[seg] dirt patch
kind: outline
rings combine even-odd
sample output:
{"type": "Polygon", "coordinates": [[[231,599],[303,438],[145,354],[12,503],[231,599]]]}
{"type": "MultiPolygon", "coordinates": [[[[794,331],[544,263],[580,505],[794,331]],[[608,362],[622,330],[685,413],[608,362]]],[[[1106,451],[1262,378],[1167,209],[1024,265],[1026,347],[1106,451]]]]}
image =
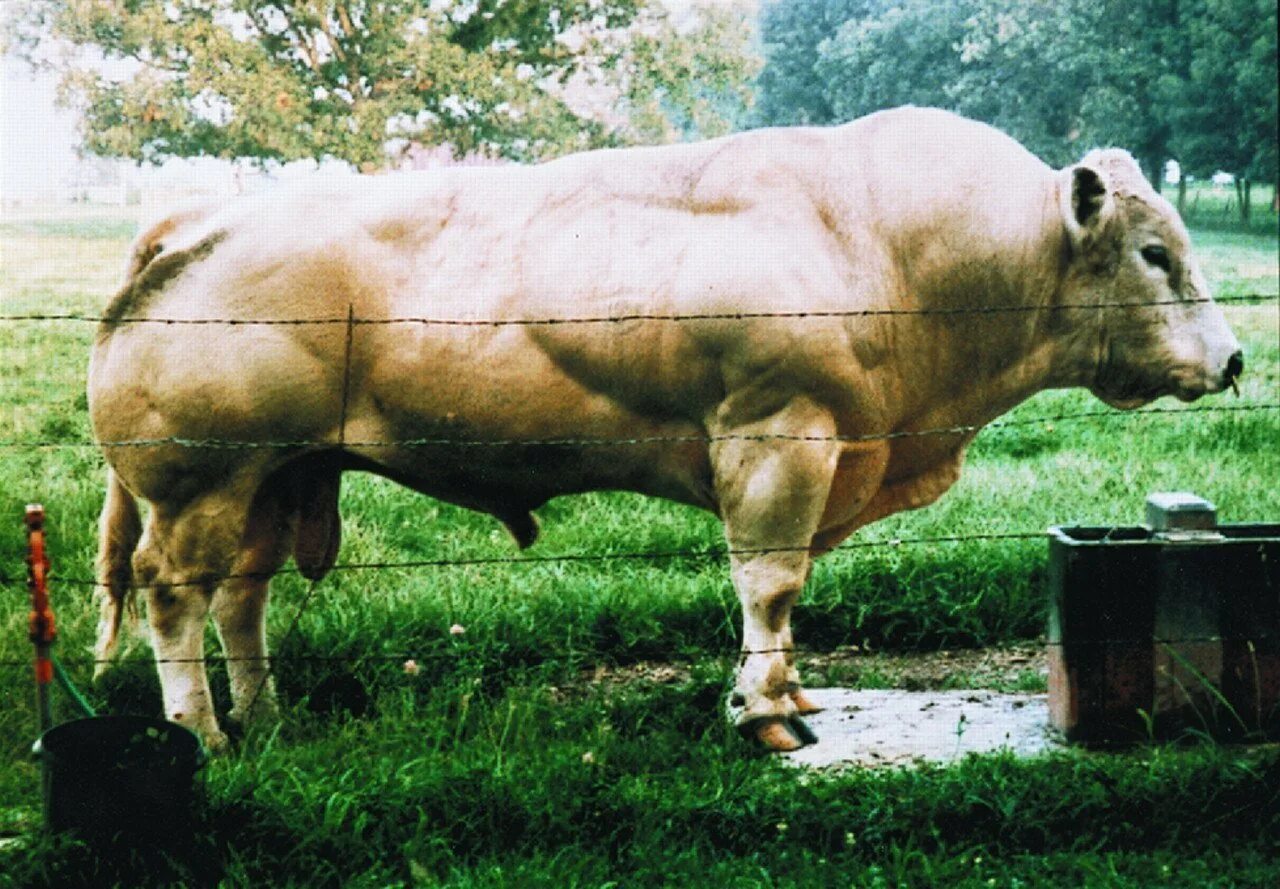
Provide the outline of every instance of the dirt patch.
{"type": "Polygon", "coordinates": [[[1007,752],[1019,756],[1035,756],[1063,747],[1063,741],[1049,727],[1046,695],[1014,694],[973,689],[940,691],[860,690],[830,688],[809,690],[809,697],[824,710],[805,719],[819,741],[785,756],[793,764],[819,768],[904,766],[927,762],[942,763],[955,762],[969,755],[1007,752]]]}
{"type": "Polygon", "coordinates": [[[807,685],[838,685],[856,688],[899,689],[914,691],[957,689],[961,688],[1035,692],[1043,690],[1048,670],[1045,649],[1040,643],[1024,643],[1000,648],[944,650],[933,652],[869,652],[856,646],[837,649],[831,652],[800,654],[799,659],[801,671],[807,685]]]}
{"type": "MultiPolygon", "coordinates": [[[[1023,643],[999,648],[946,650],[930,652],[871,652],[856,646],[842,647],[830,652],[799,652],[798,661],[806,686],[844,686],[853,688],[896,689],[911,691],[960,689],[979,689],[1033,692],[1043,691],[1047,669],[1045,649],[1040,643],[1023,643]]],[[[693,665],[689,662],[644,661],[620,666],[600,664],[581,673],[576,681],[560,688],[570,693],[574,687],[608,691],[639,686],[679,684],[690,679],[693,665]]]]}

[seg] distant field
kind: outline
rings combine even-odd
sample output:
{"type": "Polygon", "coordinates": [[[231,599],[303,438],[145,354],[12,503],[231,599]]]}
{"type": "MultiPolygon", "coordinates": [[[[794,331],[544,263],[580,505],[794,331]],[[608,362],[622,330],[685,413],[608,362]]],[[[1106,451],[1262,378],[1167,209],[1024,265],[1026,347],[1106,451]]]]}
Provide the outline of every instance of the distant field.
{"type": "MultiPolygon", "coordinates": [[[[1203,229],[1213,229],[1239,231],[1245,228],[1240,219],[1240,202],[1234,185],[1220,186],[1205,182],[1197,182],[1188,186],[1183,214],[1189,225],[1203,229]]],[[[1256,183],[1251,188],[1249,231],[1261,234],[1275,234],[1280,220],[1273,202],[1274,186],[1256,183]]],[[[1177,202],[1177,187],[1166,185],[1163,192],[1165,197],[1172,202],[1177,202]]]]}
{"type": "MultiPolygon", "coordinates": [[[[305,587],[296,576],[276,580],[270,632],[286,664],[279,678],[289,720],[257,753],[220,760],[208,769],[208,862],[238,885],[597,885],[614,877],[624,885],[916,885],[930,880],[975,885],[1268,885],[1278,876],[1280,761],[1274,751],[1242,756],[1210,747],[1102,757],[1069,754],[1027,764],[998,758],[902,774],[849,774],[799,782],[772,760],[752,754],[720,723],[719,704],[737,645],[738,609],[721,559],[687,556],[650,560],[472,565],[332,574],[286,640],[305,587]],[[644,661],[681,662],[691,680],[596,687],[582,678],[595,669],[644,661]],[[314,691],[353,678],[368,697],[363,716],[335,712],[314,691]],[[398,667],[400,654],[414,655],[423,669],[411,678],[398,667]]],[[[1191,489],[1215,502],[1224,521],[1280,520],[1280,410],[1201,411],[1280,404],[1280,322],[1275,301],[1226,309],[1248,355],[1240,396],[1204,400],[1187,413],[1111,413],[1084,392],[1050,392],[1031,400],[977,438],[963,480],[938,505],[868,527],[858,540],[902,543],[842,550],[821,561],[795,615],[797,639],[817,651],[844,645],[905,650],[992,645],[1036,638],[1043,628],[1044,541],[982,540],[913,545],[919,539],[1042,531],[1051,524],[1136,524],[1147,492],[1191,489]],[[1054,419],[1097,410],[1103,417],[1054,419]]],[[[0,528],[0,575],[9,580],[0,603],[0,831],[26,835],[38,818],[38,772],[27,756],[32,738],[21,507],[34,500],[47,506],[56,577],[91,575],[94,525],[102,494],[102,460],[89,441],[83,380],[93,325],[73,322],[0,322],[0,528]]],[[[118,281],[135,211],[6,212],[0,225],[0,314],[97,312],[118,281]]],[[[344,563],[513,557],[515,549],[497,523],[369,477],[352,477],[343,489],[344,563]]],[[[694,510],[623,493],[556,499],[540,511],[545,533],[529,557],[699,550],[723,546],[717,522],[694,510]]],[[[1276,295],[1279,246],[1273,233],[1193,232],[1207,277],[1222,295],[1276,295]]],[[[159,693],[145,643],[134,644],[130,656],[90,697],[108,711],[157,712],[159,693]]],[[[88,866],[71,847],[29,845],[0,850],[0,885],[38,885],[88,866]]],[[[54,584],[62,656],[86,687],[94,621],[84,589],[54,584]]]]}

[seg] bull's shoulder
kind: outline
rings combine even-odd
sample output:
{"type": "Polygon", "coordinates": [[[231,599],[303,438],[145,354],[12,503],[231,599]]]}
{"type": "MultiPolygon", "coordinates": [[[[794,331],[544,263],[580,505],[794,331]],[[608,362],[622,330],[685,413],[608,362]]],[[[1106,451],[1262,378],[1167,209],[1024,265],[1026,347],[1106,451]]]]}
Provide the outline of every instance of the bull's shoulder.
{"type": "Polygon", "coordinates": [[[573,155],[534,168],[550,208],[571,203],[608,201],[697,214],[730,214],[749,210],[761,202],[776,199],[780,193],[797,194],[813,190],[828,174],[831,157],[829,132],[816,128],[778,128],[752,131],[695,143],[602,150],[573,155]]]}

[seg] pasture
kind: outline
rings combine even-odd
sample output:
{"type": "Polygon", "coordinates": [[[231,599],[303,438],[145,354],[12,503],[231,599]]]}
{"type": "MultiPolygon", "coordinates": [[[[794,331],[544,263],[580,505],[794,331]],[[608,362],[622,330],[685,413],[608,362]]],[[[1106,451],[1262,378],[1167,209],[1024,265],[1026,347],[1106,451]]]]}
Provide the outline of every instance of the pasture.
{"type": "MultiPolygon", "coordinates": [[[[0,321],[0,577],[0,838],[0,886],[166,883],[291,886],[532,886],[1071,885],[1260,886],[1280,883],[1280,752],[1238,751],[1195,742],[1110,755],[1069,752],[1027,762],[999,756],[903,771],[800,775],[743,744],[720,716],[737,645],[738,615],[714,518],[690,509],[621,493],[555,500],[542,510],[543,538],[522,555],[493,520],[417,496],[379,479],[350,476],[343,489],[343,564],[390,567],[337,570],[313,590],[293,574],[276,579],[270,627],[285,718],[279,731],[245,739],[239,751],[208,766],[197,854],[185,861],[92,860],[81,847],[39,838],[39,770],[27,755],[34,737],[21,507],[38,500],[48,509],[60,658],[87,690],[95,619],[88,590],[103,463],[89,442],[83,379],[94,325],[74,321],[0,321]]],[[[1280,507],[1280,366],[1276,235],[1203,230],[1194,233],[1204,270],[1219,295],[1272,295],[1273,301],[1226,309],[1247,354],[1240,394],[1121,415],[1082,392],[1045,392],[979,435],[960,483],[935,506],[878,523],[820,562],[794,616],[800,648],[837,654],[800,662],[807,682],[888,687],[906,681],[897,665],[917,653],[1029,644],[1043,633],[1045,542],[1035,536],[1052,524],[1137,524],[1147,492],[1189,489],[1215,502],[1223,522],[1277,520],[1280,507]]],[[[116,285],[135,214],[103,211],[7,213],[0,229],[2,314],[96,313],[116,285]]],[[[101,712],[160,712],[149,647],[135,640],[91,698],[101,712]]],[[[1043,690],[1040,661],[994,675],[938,670],[916,684],[1043,690]]],[[[225,677],[213,662],[214,693],[225,697],[225,677]]]]}

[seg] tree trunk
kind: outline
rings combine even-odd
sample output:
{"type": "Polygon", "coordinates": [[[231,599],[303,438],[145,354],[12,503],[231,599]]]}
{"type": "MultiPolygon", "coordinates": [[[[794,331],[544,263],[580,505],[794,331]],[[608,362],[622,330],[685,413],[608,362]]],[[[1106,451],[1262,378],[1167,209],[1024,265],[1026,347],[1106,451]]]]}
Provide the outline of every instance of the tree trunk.
{"type": "Polygon", "coordinates": [[[1247,227],[1250,223],[1251,207],[1251,182],[1247,177],[1243,181],[1243,196],[1241,202],[1241,221],[1243,225],[1247,227]]]}
{"type": "Polygon", "coordinates": [[[1186,213],[1187,177],[1185,172],[1180,168],[1179,173],[1177,199],[1177,208],[1180,216],[1185,217],[1186,213]]]}
{"type": "Polygon", "coordinates": [[[1147,176],[1157,194],[1161,193],[1162,187],[1164,162],[1158,156],[1148,156],[1144,161],[1143,165],[1147,176]]]}
{"type": "Polygon", "coordinates": [[[1278,175],[1275,180],[1273,186],[1273,196],[1271,204],[1271,212],[1275,213],[1280,212],[1280,175],[1278,175]]]}

